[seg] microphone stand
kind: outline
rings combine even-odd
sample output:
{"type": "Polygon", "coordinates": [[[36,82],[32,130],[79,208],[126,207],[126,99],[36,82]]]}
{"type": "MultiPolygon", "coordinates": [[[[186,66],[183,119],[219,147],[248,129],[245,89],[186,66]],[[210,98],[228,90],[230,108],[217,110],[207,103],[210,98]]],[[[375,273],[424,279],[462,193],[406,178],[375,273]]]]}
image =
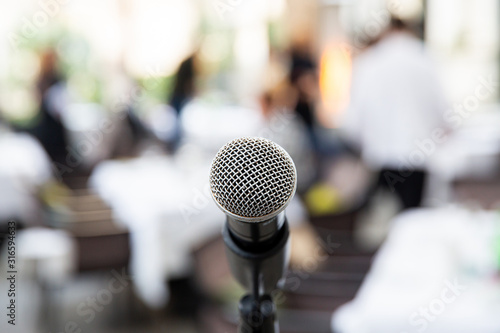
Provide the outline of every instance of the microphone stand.
{"type": "Polygon", "coordinates": [[[240,319],[238,329],[238,333],[279,333],[279,325],[276,316],[275,305],[272,300],[272,298],[268,295],[261,296],[259,299],[255,299],[255,295],[248,295],[243,296],[239,304],[239,311],[240,319]]]}
{"type": "Polygon", "coordinates": [[[239,303],[239,319],[238,333],[279,333],[279,327],[276,312],[276,307],[270,294],[276,287],[278,282],[283,276],[288,261],[289,243],[289,228],[284,212],[270,220],[260,223],[245,223],[228,217],[222,233],[226,248],[226,253],[233,276],[250,292],[242,297],[239,303]],[[252,240],[245,240],[238,236],[239,231],[251,235],[252,240]],[[272,236],[262,241],[263,231],[269,234],[269,230],[273,231],[272,236]]]}

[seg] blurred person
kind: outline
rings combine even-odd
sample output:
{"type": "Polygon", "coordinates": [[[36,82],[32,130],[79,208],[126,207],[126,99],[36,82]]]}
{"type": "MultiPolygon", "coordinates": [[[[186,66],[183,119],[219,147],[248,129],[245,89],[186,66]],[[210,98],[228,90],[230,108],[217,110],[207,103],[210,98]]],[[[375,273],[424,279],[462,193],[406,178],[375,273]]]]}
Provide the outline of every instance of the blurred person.
{"type": "Polygon", "coordinates": [[[64,163],[67,152],[67,144],[66,131],[62,123],[61,118],[66,97],[65,85],[63,76],[58,69],[58,57],[54,50],[48,50],[41,55],[40,71],[36,85],[39,102],[39,120],[31,132],[40,142],[53,162],[64,163]]]}
{"type": "Polygon", "coordinates": [[[320,149],[320,145],[317,133],[315,128],[316,124],[315,109],[314,105],[316,101],[318,91],[317,82],[318,82],[316,73],[317,65],[313,58],[309,48],[306,42],[296,42],[292,47],[290,53],[290,62],[289,81],[295,100],[295,104],[293,107],[295,114],[302,120],[313,148],[317,153],[320,149]]]}
{"type": "Polygon", "coordinates": [[[354,62],[350,104],[345,113],[343,128],[345,132],[361,150],[362,157],[369,167],[378,173],[378,180],[376,188],[384,187],[396,193],[400,200],[404,209],[420,206],[427,174],[427,160],[445,134],[442,118],[442,114],[446,109],[445,99],[433,65],[426,53],[422,43],[401,20],[393,18],[388,29],[377,42],[358,57],[354,62]]]}
{"type": "Polygon", "coordinates": [[[296,103],[290,96],[292,95],[291,86],[289,82],[291,66],[289,66],[288,61],[289,56],[286,52],[282,52],[276,49],[271,49],[270,51],[269,62],[265,72],[266,73],[263,84],[264,89],[259,101],[261,109],[265,118],[272,114],[274,110],[284,108],[292,111],[296,103]]]}
{"type": "Polygon", "coordinates": [[[176,73],[173,90],[168,103],[175,111],[177,115],[177,121],[175,133],[173,140],[174,150],[178,145],[182,136],[181,132],[180,115],[184,107],[196,94],[195,83],[197,77],[196,62],[196,53],[194,53],[182,61],[176,73]]]}
{"type": "MultiPolygon", "coordinates": [[[[259,100],[264,122],[264,126],[259,134],[279,144],[286,149],[295,162],[299,179],[298,188],[299,193],[304,192],[316,179],[318,175],[318,169],[314,146],[311,134],[314,129],[314,114],[305,97],[300,97],[296,87],[290,83],[302,74],[302,65],[287,67],[284,60],[286,55],[271,49],[270,61],[266,71],[265,90],[259,100]]],[[[310,58],[306,56],[303,62],[309,64],[304,66],[310,69],[314,67],[310,58]]],[[[301,56],[297,55],[296,62],[301,62],[301,56]]]]}
{"type": "Polygon", "coordinates": [[[195,54],[192,54],[184,60],[181,63],[176,73],[176,75],[172,94],[170,98],[169,103],[176,111],[179,115],[182,109],[193,96],[194,98],[195,90],[195,81],[196,77],[195,62],[195,54]]]}

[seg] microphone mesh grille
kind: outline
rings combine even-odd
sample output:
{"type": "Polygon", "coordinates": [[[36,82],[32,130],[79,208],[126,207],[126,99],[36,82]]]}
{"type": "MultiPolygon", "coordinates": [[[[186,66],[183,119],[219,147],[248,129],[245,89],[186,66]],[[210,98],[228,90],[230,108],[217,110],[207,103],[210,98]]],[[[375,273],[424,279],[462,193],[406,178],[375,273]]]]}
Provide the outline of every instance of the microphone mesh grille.
{"type": "Polygon", "coordinates": [[[215,200],[221,208],[235,215],[247,218],[257,218],[282,211],[288,203],[295,191],[296,175],[294,163],[285,150],[273,142],[263,138],[249,138],[245,137],[231,141],[221,148],[213,160],[210,175],[210,184],[212,193],[215,200]]]}

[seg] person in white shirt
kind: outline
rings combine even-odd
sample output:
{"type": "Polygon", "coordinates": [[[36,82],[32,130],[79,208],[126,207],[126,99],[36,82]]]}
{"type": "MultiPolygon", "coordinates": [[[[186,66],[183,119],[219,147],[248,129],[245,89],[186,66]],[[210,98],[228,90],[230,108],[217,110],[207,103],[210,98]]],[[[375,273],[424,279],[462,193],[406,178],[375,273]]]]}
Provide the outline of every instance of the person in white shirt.
{"type": "Polygon", "coordinates": [[[446,109],[446,102],[435,70],[430,59],[427,55],[422,42],[412,34],[403,22],[392,18],[390,27],[378,42],[360,55],[354,61],[350,104],[344,116],[342,128],[346,135],[359,147],[363,159],[370,168],[379,172],[378,185],[386,187],[397,194],[401,200],[404,208],[416,207],[420,205],[426,176],[427,160],[445,134],[443,115],[446,109]]]}

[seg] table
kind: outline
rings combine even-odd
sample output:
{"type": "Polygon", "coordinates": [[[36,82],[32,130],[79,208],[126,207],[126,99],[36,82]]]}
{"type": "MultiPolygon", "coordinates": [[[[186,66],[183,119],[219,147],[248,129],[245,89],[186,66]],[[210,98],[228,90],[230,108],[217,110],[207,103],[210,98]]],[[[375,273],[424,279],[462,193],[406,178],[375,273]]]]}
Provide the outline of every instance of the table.
{"type": "Polygon", "coordinates": [[[384,333],[395,332],[400,333],[423,332],[434,333],[452,332],[456,333],[469,332],[493,333],[500,331],[500,281],[498,277],[498,257],[495,248],[500,232],[500,216],[498,212],[488,211],[469,211],[456,205],[437,209],[417,209],[401,214],[393,220],[390,234],[374,260],[372,267],[354,300],[339,308],[332,317],[332,328],[335,332],[346,333],[384,333]]]}

